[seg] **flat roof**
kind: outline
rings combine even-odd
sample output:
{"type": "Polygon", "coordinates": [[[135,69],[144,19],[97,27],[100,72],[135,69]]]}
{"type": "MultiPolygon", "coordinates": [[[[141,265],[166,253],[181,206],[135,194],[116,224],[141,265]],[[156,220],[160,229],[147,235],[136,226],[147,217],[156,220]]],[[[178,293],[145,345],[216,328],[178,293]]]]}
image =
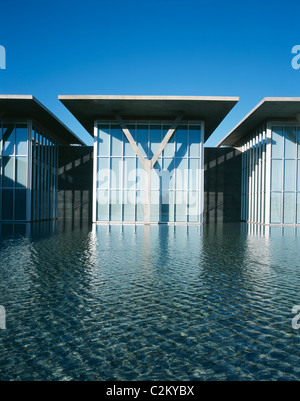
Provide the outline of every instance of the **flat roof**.
{"type": "Polygon", "coordinates": [[[36,121],[43,126],[44,126],[46,130],[50,131],[53,137],[63,144],[77,144],[84,145],[84,142],[82,141],[68,128],[50,111],[32,95],[0,95],[0,119],[31,119],[36,121]]]}
{"type": "Polygon", "coordinates": [[[205,123],[205,141],[209,137],[238,101],[239,97],[222,97],[188,96],[106,96],[100,95],[90,96],[88,95],[84,96],[78,95],[76,96],[59,96],[58,98],[86,129],[92,137],[93,135],[94,121],[100,119],[115,119],[114,114],[117,113],[124,119],[131,120],[147,120],[151,119],[160,120],[174,120],[179,113],[184,113],[183,120],[203,120],[205,123]]]}
{"type": "Polygon", "coordinates": [[[265,97],[262,101],[247,114],[224,138],[219,142],[217,146],[238,146],[246,135],[253,131],[260,126],[268,121],[275,120],[294,120],[299,118],[300,108],[300,97],[265,97]]]}

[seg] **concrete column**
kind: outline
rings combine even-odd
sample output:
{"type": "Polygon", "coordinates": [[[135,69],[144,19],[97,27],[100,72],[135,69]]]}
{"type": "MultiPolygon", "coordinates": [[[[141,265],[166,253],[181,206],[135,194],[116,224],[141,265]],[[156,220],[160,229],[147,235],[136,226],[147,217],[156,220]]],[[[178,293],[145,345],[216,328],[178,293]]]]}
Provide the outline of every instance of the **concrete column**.
{"type": "Polygon", "coordinates": [[[152,167],[151,164],[151,160],[145,160],[145,166],[144,164],[145,170],[145,189],[144,210],[144,223],[146,224],[150,224],[151,203],[151,171],[152,167]]]}

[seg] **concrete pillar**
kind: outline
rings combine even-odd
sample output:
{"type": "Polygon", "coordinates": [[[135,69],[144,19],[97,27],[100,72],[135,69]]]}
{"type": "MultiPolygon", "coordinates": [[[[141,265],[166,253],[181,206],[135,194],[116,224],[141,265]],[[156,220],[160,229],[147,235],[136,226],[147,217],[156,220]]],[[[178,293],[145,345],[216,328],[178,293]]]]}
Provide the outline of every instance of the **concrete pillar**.
{"type": "Polygon", "coordinates": [[[145,189],[144,210],[144,223],[146,224],[150,224],[151,202],[151,171],[152,167],[151,164],[151,160],[145,160],[145,166],[144,164],[145,170],[145,189]]]}

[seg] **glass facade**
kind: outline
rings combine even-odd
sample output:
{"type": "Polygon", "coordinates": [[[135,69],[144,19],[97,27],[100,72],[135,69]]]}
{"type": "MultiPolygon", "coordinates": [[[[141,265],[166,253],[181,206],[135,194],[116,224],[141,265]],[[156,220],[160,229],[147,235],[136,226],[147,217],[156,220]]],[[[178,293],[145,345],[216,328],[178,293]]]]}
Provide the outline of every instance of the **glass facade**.
{"type": "Polygon", "coordinates": [[[56,217],[56,207],[55,207],[57,187],[57,148],[55,142],[43,132],[36,128],[32,128],[32,121],[2,121],[0,124],[0,167],[1,172],[0,179],[0,221],[18,221],[22,222],[36,220],[52,219],[56,217]]]}
{"type": "Polygon", "coordinates": [[[300,127],[295,125],[269,123],[267,127],[263,127],[257,132],[248,137],[242,147],[243,154],[242,161],[242,220],[256,223],[271,224],[300,224],[300,127]]]}
{"type": "MultiPolygon", "coordinates": [[[[202,219],[202,184],[203,146],[201,122],[188,122],[179,125],[151,170],[151,191],[150,222],[155,223],[190,223],[200,223],[202,219]]],[[[143,223],[145,219],[145,203],[147,179],[144,167],[118,124],[113,121],[97,122],[94,150],[96,154],[94,175],[96,196],[94,197],[95,207],[94,221],[103,222],[116,222],[143,223]]],[[[163,139],[170,128],[172,122],[152,121],[127,121],[126,125],[145,160],[151,160],[158,149],[163,139]]]]}
{"type": "Polygon", "coordinates": [[[58,166],[58,153],[57,144],[52,138],[48,136],[40,129],[33,125],[32,132],[32,191],[31,210],[31,220],[35,221],[55,219],[57,216],[57,184],[58,176],[57,172],[58,166]]]}
{"type": "Polygon", "coordinates": [[[28,126],[27,122],[0,122],[0,137],[1,141],[0,148],[0,167],[1,171],[0,182],[0,200],[1,204],[0,211],[0,220],[5,221],[26,221],[27,217],[28,187],[28,126]]]}
{"type": "Polygon", "coordinates": [[[272,126],[271,147],[271,176],[270,195],[271,199],[270,206],[270,223],[289,224],[300,224],[300,210],[298,210],[300,189],[300,128],[296,126],[276,126],[272,126]]]}

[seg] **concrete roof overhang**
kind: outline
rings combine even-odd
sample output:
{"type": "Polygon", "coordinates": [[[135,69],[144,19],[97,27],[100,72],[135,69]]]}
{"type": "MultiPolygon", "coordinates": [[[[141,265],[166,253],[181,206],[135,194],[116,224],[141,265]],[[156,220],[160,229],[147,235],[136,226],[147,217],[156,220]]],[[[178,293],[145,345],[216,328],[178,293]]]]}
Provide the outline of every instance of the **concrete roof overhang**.
{"type": "Polygon", "coordinates": [[[98,96],[59,96],[59,99],[87,130],[92,137],[93,135],[94,121],[102,119],[114,119],[114,116],[117,112],[123,119],[132,120],[147,120],[151,119],[160,120],[174,120],[179,113],[184,113],[183,120],[201,120],[205,122],[205,142],[238,101],[239,97],[211,97],[189,96],[98,96]]]}
{"type": "Polygon", "coordinates": [[[65,145],[72,144],[77,144],[84,145],[84,143],[70,130],[51,112],[41,103],[31,95],[0,95],[0,119],[19,119],[34,120],[47,130],[58,142],[65,145]]]}
{"type": "Polygon", "coordinates": [[[245,116],[218,144],[217,146],[239,146],[241,143],[243,138],[250,133],[266,122],[274,120],[279,121],[295,120],[299,121],[300,114],[300,97],[265,97],[262,101],[245,116]]]}

